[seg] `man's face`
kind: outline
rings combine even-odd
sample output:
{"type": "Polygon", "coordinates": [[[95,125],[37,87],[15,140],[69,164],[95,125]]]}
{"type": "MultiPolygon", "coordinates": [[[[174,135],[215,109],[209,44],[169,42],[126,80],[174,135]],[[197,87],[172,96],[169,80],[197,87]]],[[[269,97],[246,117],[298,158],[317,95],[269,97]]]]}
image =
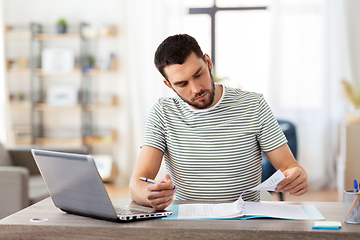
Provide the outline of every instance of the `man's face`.
{"type": "Polygon", "coordinates": [[[189,104],[192,108],[197,109],[205,109],[213,105],[214,99],[215,89],[214,80],[211,71],[212,67],[210,57],[205,53],[205,58],[206,62],[202,59],[197,57],[193,52],[185,61],[183,64],[175,64],[165,67],[164,71],[169,81],[165,80],[164,79],[164,83],[175,91],[182,100],[189,104]]]}

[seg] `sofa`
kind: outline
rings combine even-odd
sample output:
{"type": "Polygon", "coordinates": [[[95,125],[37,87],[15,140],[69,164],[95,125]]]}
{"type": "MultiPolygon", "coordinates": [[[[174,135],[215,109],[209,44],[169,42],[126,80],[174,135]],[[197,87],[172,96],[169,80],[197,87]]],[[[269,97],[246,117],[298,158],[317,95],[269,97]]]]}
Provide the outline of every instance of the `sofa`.
{"type": "MultiPolygon", "coordinates": [[[[37,148],[44,149],[38,146],[15,146],[6,148],[0,142],[0,219],[1,219],[24,208],[33,204],[49,196],[48,191],[34,160],[31,154],[31,148],[37,148]]],[[[87,149],[83,147],[75,148],[58,148],[46,149],[49,150],[87,154],[87,149]]]]}

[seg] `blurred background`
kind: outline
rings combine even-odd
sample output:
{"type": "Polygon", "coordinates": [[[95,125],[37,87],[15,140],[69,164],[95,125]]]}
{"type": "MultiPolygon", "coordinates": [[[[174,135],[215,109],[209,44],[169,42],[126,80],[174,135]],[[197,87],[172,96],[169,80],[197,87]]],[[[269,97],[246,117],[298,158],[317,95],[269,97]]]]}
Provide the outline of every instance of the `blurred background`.
{"type": "Polygon", "coordinates": [[[277,119],[289,121],[296,129],[296,159],[307,171],[310,188],[315,192],[322,189],[336,190],[341,201],[343,188],[352,188],[352,180],[360,169],[359,145],[360,135],[360,67],[360,36],[359,21],[360,0],[199,0],[101,0],[0,0],[0,7],[0,75],[0,141],[7,151],[28,151],[31,147],[89,153],[93,155],[103,179],[113,184],[108,188],[127,185],[139,152],[146,119],[151,107],[159,97],[174,95],[162,82],[162,77],[154,67],[153,58],[156,48],[167,36],[179,33],[188,33],[197,39],[203,51],[211,56],[214,64],[214,73],[223,85],[263,93],[277,119]]]}

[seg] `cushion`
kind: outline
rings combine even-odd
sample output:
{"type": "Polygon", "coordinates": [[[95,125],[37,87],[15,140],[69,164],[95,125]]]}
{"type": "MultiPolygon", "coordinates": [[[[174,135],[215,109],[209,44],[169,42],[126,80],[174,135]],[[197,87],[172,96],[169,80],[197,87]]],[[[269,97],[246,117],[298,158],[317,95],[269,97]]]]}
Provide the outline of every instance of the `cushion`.
{"type": "Polygon", "coordinates": [[[42,177],[39,175],[33,175],[35,176],[30,176],[29,181],[29,197],[30,205],[35,203],[49,196],[49,193],[45,184],[42,177]]]}
{"type": "Polygon", "coordinates": [[[0,166],[12,166],[12,163],[9,155],[8,152],[0,142],[0,166]]]}

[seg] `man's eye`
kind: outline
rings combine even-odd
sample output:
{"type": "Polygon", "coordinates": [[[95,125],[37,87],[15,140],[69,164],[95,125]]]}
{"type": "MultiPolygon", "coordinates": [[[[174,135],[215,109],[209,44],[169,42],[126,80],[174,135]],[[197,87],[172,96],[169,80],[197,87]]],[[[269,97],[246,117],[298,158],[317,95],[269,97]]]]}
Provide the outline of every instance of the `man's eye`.
{"type": "Polygon", "coordinates": [[[179,85],[181,87],[185,87],[187,84],[187,82],[184,82],[179,85]]]}
{"type": "Polygon", "coordinates": [[[199,78],[201,75],[201,73],[195,76],[193,77],[195,78],[199,78]]]}

